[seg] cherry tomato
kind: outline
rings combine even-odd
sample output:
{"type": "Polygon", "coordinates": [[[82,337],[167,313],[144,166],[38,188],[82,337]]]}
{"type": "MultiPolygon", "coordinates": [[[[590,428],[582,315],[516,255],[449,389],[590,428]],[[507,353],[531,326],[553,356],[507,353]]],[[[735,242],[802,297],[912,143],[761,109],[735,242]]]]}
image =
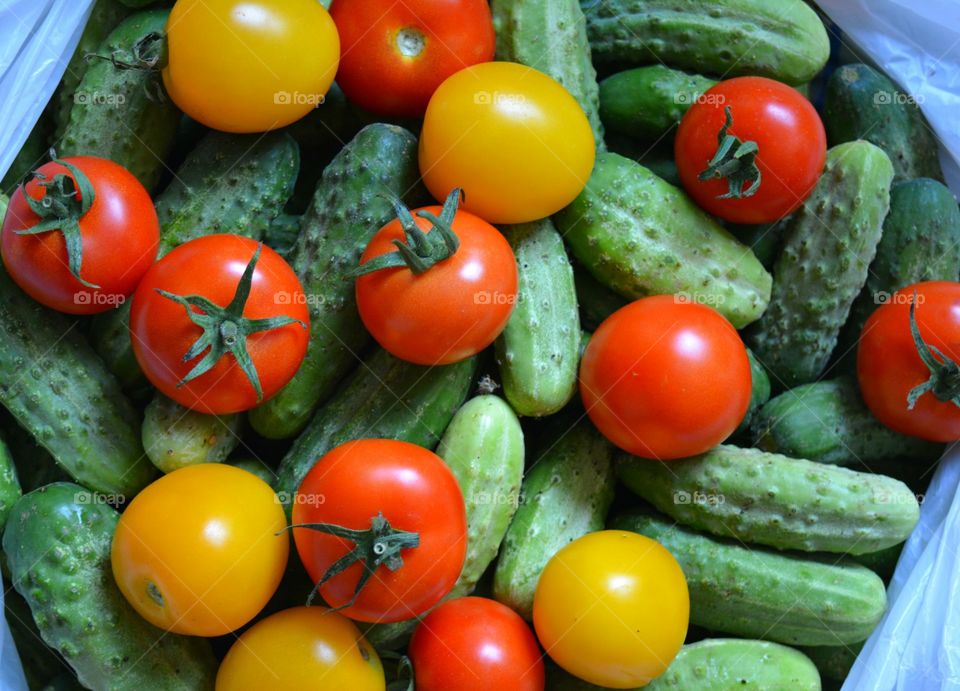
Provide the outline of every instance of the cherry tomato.
{"type": "Polygon", "coordinates": [[[3,261],[10,276],[32,298],[53,309],[74,314],[93,314],[117,307],[135,290],[140,280],[156,258],[159,238],[159,223],[149,194],[132,174],[120,165],[105,159],[90,157],[68,157],[62,160],[77,169],[88,181],[94,193],[93,201],[76,222],[80,238],[79,277],[92,286],[80,282],[71,271],[64,231],[55,229],[37,234],[18,234],[17,231],[33,228],[45,220],[32,210],[24,195],[24,190],[34,200],[63,197],[40,183],[56,183],[57,176],[64,176],[65,192],[77,192],[74,203],[78,214],[82,209],[82,195],[73,174],[60,162],[49,162],[38,168],[33,179],[15,190],[11,198],[0,237],[3,261]]]}
{"type": "Polygon", "coordinates": [[[682,646],[688,628],[690,603],[686,580],[679,564],[662,545],[644,536],[620,530],[608,530],[589,534],[564,547],[549,561],[538,581],[534,599],[534,626],[540,641],[552,659],[570,673],[590,683],[609,688],[634,688],[644,686],[665,671],[682,646]]]}
{"type": "Polygon", "coordinates": [[[424,181],[435,198],[443,201],[454,187],[465,191],[464,208],[491,223],[515,224],[545,218],[566,206],[581,192],[589,178],[595,159],[595,141],[585,114],[574,98],[557,81],[531,68],[509,62],[491,62],[471,66],[452,75],[436,90],[427,108],[420,139],[419,164],[424,181]]]}
{"type": "MultiPolygon", "coordinates": [[[[675,139],[676,164],[683,186],[693,199],[708,212],[735,223],[757,224],[777,221],[797,209],[813,190],[823,169],[826,155],[826,136],[822,122],[813,106],[801,93],[784,84],[764,77],[740,77],[720,82],[708,90],[693,104],[681,120],[675,139]],[[707,169],[719,147],[718,136],[725,124],[728,111],[732,121],[727,134],[736,136],[742,143],[755,142],[758,148],[753,174],[759,173],[759,185],[753,193],[736,198],[721,198],[731,190],[730,177],[701,180],[699,175],[707,169]]],[[[734,190],[747,191],[753,182],[732,184],[734,190]]],[[[745,172],[744,179],[751,180],[750,174],[745,172]]]]}
{"type": "Polygon", "coordinates": [[[955,363],[960,363],[960,282],[932,281],[908,286],[895,293],[870,316],[864,326],[857,351],[857,370],[862,395],[871,412],[884,424],[898,432],[938,442],[950,442],[960,439],[960,384],[957,380],[955,363]],[[915,342],[911,329],[911,305],[922,342],[915,342]],[[910,393],[916,390],[915,404],[910,405],[910,393]],[[928,382],[933,386],[929,390],[916,388],[928,382]]]}
{"type": "MultiPolygon", "coordinates": [[[[378,566],[367,562],[375,570],[353,603],[339,611],[359,621],[390,622],[413,618],[433,606],[451,590],[463,567],[466,545],[466,520],[464,503],[456,478],[440,458],[422,447],[395,440],[367,439],[343,443],[321,458],[304,479],[293,502],[292,522],[297,550],[311,578],[317,583],[333,565],[360,542],[299,526],[306,524],[332,524],[358,531],[368,531],[369,549],[394,543],[379,556],[387,561],[378,566]],[[384,527],[375,535],[370,534],[378,521],[384,527]],[[391,568],[390,555],[400,556],[391,568]]],[[[364,567],[359,560],[321,585],[319,593],[329,605],[340,608],[352,601],[364,567]]]]}
{"type": "Polygon", "coordinates": [[[513,691],[543,691],[545,674],[540,647],[526,622],[511,609],[495,601],[478,597],[465,597],[444,602],[428,614],[417,627],[411,640],[409,652],[413,664],[417,691],[488,691],[492,689],[509,689],[513,691]]]}
{"type": "Polygon", "coordinates": [[[272,396],[291,379],[307,352],[309,316],[301,285],[293,270],[276,252],[250,239],[232,235],[210,235],[193,240],[174,249],[153,266],[144,277],[133,299],[130,324],[134,354],[147,377],[163,394],[189,408],[216,414],[223,414],[245,410],[272,396]],[[177,296],[199,295],[224,309],[233,301],[245,270],[259,249],[260,253],[252,277],[252,287],[242,310],[243,320],[283,317],[300,321],[242,336],[239,318],[226,319],[236,327],[235,342],[248,352],[262,389],[262,399],[258,399],[256,387],[232,354],[226,351],[207,372],[181,385],[181,381],[199,364],[210,350],[206,348],[185,363],[184,357],[205,332],[189,317],[185,306],[157,292],[161,290],[177,296]]]}
{"type": "Polygon", "coordinates": [[[645,298],[626,305],[606,319],[591,337],[583,355],[580,372],[581,394],[590,419],[611,442],[629,453],[646,458],[665,460],[702,454],[729,436],[744,418],[751,396],[751,372],[745,346],[733,326],[712,308],[699,304],[679,301],[670,295],[645,298]]]}
{"type": "Polygon", "coordinates": [[[249,622],[267,603],[279,584],[287,562],[289,547],[284,510],[270,486],[249,472],[223,464],[200,464],[179,469],[158,479],[133,498],[121,516],[112,543],[112,570],[121,592],[143,618],[162,629],[187,635],[220,636],[235,630],[249,622]]]}
{"type": "Polygon", "coordinates": [[[190,117],[211,128],[229,132],[260,132],[285,126],[301,118],[321,103],[336,74],[340,48],[336,26],[323,6],[315,0],[177,0],[168,18],[166,35],[168,59],[161,76],[173,102],[190,117]]]}
{"type": "Polygon", "coordinates": [[[341,54],[337,82],[349,99],[358,105],[380,115],[407,117],[422,117],[432,94],[447,77],[467,66],[492,60],[494,55],[495,37],[490,9],[486,0],[407,0],[401,3],[390,0],[335,0],[329,10],[340,34],[341,54]]]}
{"type": "Polygon", "coordinates": [[[353,622],[339,614],[321,607],[298,607],[276,613],[258,622],[240,636],[232,646],[220,666],[216,681],[216,691],[312,691],[318,689],[338,689],[353,691],[384,691],[386,686],[383,668],[376,651],[364,638],[353,622]]]}

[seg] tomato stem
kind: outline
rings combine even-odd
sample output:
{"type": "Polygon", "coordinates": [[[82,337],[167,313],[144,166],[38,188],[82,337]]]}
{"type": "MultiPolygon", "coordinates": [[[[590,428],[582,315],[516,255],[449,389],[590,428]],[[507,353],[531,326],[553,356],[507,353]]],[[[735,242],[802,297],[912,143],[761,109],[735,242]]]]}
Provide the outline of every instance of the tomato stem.
{"type": "Polygon", "coordinates": [[[924,341],[920,332],[915,313],[918,299],[915,291],[910,304],[909,315],[911,333],[919,356],[930,372],[930,377],[925,381],[911,390],[907,396],[908,410],[913,410],[918,400],[924,393],[931,392],[939,400],[943,402],[952,402],[960,408],[960,366],[936,347],[924,341]]]}
{"type": "Polygon", "coordinates": [[[717,178],[726,179],[728,183],[728,192],[716,198],[721,199],[750,197],[758,190],[761,183],[761,173],[756,163],[756,158],[759,152],[758,145],[753,141],[744,142],[728,132],[733,123],[732,111],[729,105],[724,108],[725,122],[718,134],[718,147],[713,157],[698,177],[701,181],[717,178]]]}
{"type": "Polygon", "coordinates": [[[158,72],[166,66],[168,59],[168,47],[166,36],[160,32],[150,32],[139,39],[132,47],[128,55],[122,50],[117,50],[108,56],[103,56],[96,53],[86,53],[85,58],[88,62],[96,59],[110,61],[118,70],[136,70],[148,72],[158,72]]]}

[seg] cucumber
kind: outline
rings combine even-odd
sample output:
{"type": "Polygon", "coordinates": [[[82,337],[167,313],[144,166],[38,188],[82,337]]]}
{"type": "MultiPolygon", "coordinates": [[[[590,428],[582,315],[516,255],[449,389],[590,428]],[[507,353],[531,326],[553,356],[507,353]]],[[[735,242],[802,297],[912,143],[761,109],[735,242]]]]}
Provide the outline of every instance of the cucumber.
{"type": "Polygon", "coordinates": [[[56,462],[47,450],[39,444],[31,434],[19,426],[14,418],[4,409],[0,409],[4,418],[0,427],[13,461],[22,492],[28,492],[44,485],[59,481],[69,481],[70,477],[56,462]]]}
{"type": "Polygon", "coordinates": [[[0,436],[0,532],[5,525],[13,504],[18,500],[22,493],[14,461],[9,449],[3,438],[0,436]]]}
{"type": "Polygon", "coordinates": [[[919,520],[919,505],[913,492],[903,483],[892,478],[751,449],[722,445],[696,457],[664,463],[626,456],[619,458],[617,473],[626,486],[661,511],[689,527],[746,542],[786,549],[857,554],[875,552],[904,542],[919,520]]]}
{"type": "Polygon", "coordinates": [[[628,303],[627,299],[609,289],[598,281],[585,269],[577,264],[574,269],[574,278],[581,324],[584,328],[593,331],[609,316],[628,303]]]}
{"type": "Polygon", "coordinates": [[[221,463],[235,449],[240,440],[239,435],[243,417],[239,414],[213,415],[197,412],[184,407],[157,392],[145,409],[142,430],[143,446],[151,462],[164,474],[186,466],[202,463],[221,463]]]}
{"type": "Polygon", "coordinates": [[[692,104],[696,102],[706,90],[717,84],[716,80],[657,64],[623,71],[605,78],[599,85],[600,116],[605,128],[620,135],[639,139],[656,140],[675,127],[692,104]]]}
{"type": "Polygon", "coordinates": [[[802,651],[814,664],[823,678],[842,682],[846,679],[857,657],[862,649],[862,642],[850,645],[824,646],[814,646],[802,647],[802,651]]]}
{"type": "Polygon", "coordinates": [[[231,465],[251,473],[258,477],[269,485],[273,484],[276,478],[276,474],[271,467],[261,460],[250,458],[239,458],[226,461],[227,465],[231,465]]]}
{"type": "Polygon", "coordinates": [[[875,418],[862,401],[857,383],[853,378],[842,377],[799,386],[784,392],[767,402],[753,417],[751,427],[755,445],[767,451],[829,464],[850,465],[862,459],[868,464],[875,459],[908,459],[914,462],[937,459],[943,450],[943,445],[900,434],[886,427],[875,418]]]}
{"type": "Polygon", "coordinates": [[[824,124],[831,146],[861,138],[876,145],[889,154],[897,180],[907,180],[926,176],[942,181],[943,175],[939,162],[937,141],[916,102],[887,77],[867,65],[857,63],[840,67],[834,71],[827,83],[823,111],[824,124]]]}
{"type": "Polygon", "coordinates": [[[679,189],[663,181],[643,166],[616,154],[599,154],[594,170],[584,190],[569,206],[554,217],[558,228],[567,240],[574,255],[600,282],[624,296],[633,299],[655,294],[686,293],[691,299],[710,303],[739,329],[758,318],[767,306],[771,287],[771,277],[751,252],[698,207],[679,189]]]}
{"type": "Polygon", "coordinates": [[[584,15],[578,0],[493,0],[491,9],[496,36],[495,60],[515,62],[535,68],[556,80],[579,102],[593,130],[596,147],[604,149],[604,133],[599,113],[597,76],[591,57],[591,51],[585,28],[584,15]]]}
{"type": "Polygon", "coordinates": [[[501,545],[494,576],[493,591],[494,598],[512,608],[527,619],[531,619],[534,593],[540,575],[549,560],[562,548],[579,537],[602,528],[613,497],[615,480],[612,463],[612,447],[586,419],[581,419],[575,426],[558,434],[556,438],[546,434],[545,444],[524,478],[521,490],[520,503],[501,545]]]}
{"type": "Polygon", "coordinates": [[[5,618],[20,661],[24,671],[24,675],[29,689],[42,689],[62,672],[69,672],[69,666],[55,651],[45,644],[35,623],[27,602],[12,588],[5,587],[3,596],[5,618]]]}
{"type": "Polygon", "coordinates": [[[132,15],[113,30],[97,50],[97,55],[107,58],[91,62],[75,90],[73,106],[58,147],[60,156],[90,155],[110,159],[128,169],[148,190],[152,190],[162,174],[166,157],[170,153],[181,114],[164,92],[159,71],[117,68],[110,60],[111,55],[125,62],[134,62],[132,47],[148,34],[164,32],[169,11],[165,10],[150,10],[132,15]]]}
{"type": "Polygon", "coordinates": [[[889,192],[893,171],[889,157],[880,149],[865,140],[837,145],[828,151],[825,170],[812,193],[786,224],[783,248],[774,268],[773,289],[769,307],[758,322],[747,332],[748,343],[773,376],[776,383],[785,388],[812,381],[824,371],[854,299],[863,287],[881,235],[883,220],[889,208],[889,192]]]}
{"type": "Polygon", "coordinates": [[[512,247],[517,261],[519,280],[518,301],[503,332],[496,341],[496,355],[506,399],[520,415],[538,417],[549,415],[562,409],[576,393],[580,337],[580,326],[573,272],[561,237],[549,218],[536,222],[506,227],[503,231],[512,247]]]}
{"type": "Polygon", "coordinates": [[[704,74],[720,74],[728,78],[741,75],[767,76],[792,85],[799,85],[809,81],[823,69],[829,57],[830,47],[826,29],[814,10],[801,0],[779,0],[775,4],[765,0],[582,0],[593,56],[599,64],[617,63],[640,64],[658,62],[704,74]]]}
{"type": "Polygon", "coordinates": [[[856,561],[869,568],[884,580],[889,581],[895,570],[904,546],[903,542],[876,552],[872,552],[853,556],[856,561]]]}
{"type": "Polygon", "coordinates": [[[0,193],[5,192],[12,194],[17,187],[38,167],[48,160],[51,141],[50,134],[50,119],[46,111],[44,111],[31,131],[23,145],[0,182],[0,193]]]}
{"type": "Polygon", "coordinates": [[[249,412],[250,425],[262,436],[269,438],[290,438],[302,430],[317,406],[331,395],[337,384],[356,362],[356,354],[369,343],[370,337],[363,327],[355,303],[354,282],[348,274],[358,265],[361,253],[374,234],[395,215],[391,198],[404,196],[413,189],[418,178],[416,138],[404,128],[376,123],[363,129],[336,157],[325,170],[309,208],[303,218],[297,243],[290,257],[291,264],[303,283],[310,314],[310,341],[306,357],[293,379],[275,397],[249,412]]]}
{"type": "Polygon", "coordinates": [[[746,349],[750,364],[751,376],[751,396],[747,412],[734,434],[739,435],[749,431],[750,422],[756,411],[760,408],[769,400],[771,393],[771,384],[766,370],[750,349],[746,349]]]}
{"type": "Polygon", "coordinates": [[[285,258],[289,257],[296,244],[299,234],[302,217],[294,214],[282,214],[273,219],[266,231],[264,238],[265,243],[285,258]]]}
{"type": "Polygon", "coordinates": [[[145,622],[127,602],[115,584],[111,566],[111,543],[119,514],[81,487],[70,483],[57,483],[25,495],[15,505],[3,537],[3,549],[7,556],[14,587],[27,601],[44,641],[60,653],[75,671],[81,683],[90,689],[213,689],[216,664],[206,640],[167,633],[145,622]]]}
{"type": "Polygon", "coordinates": [[[768,271],[772,270],[782,247],[784,231],[786,224],[785,219],[775,223],[769,224],[746,225],[728,224],[727,228],[737,239],[750,247],[756,257],[768,271]]]}
{"type": "Polygon", "coordinates": [[[837,562],[835,554],[825,557],[776,551],[702,534],[676,524],[661,516],[643,513],[621,515],[611,523],[611,527],[640,533],[660,542],[678,561],[686,577],[691,601],[691,623],[710,630],[747,638],[759,638],[792,645],[827,645],[852,644],[865,640],[880,621],[886,607],[886,594],[883,582],[875,573],[848,558],[837,562]]]}

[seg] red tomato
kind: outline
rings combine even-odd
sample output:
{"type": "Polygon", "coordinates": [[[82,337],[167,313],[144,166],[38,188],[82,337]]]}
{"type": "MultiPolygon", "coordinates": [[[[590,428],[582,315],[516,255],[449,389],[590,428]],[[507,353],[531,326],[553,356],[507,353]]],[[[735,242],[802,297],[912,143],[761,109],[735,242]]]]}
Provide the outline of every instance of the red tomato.
{"type": "Polygon", "coordinates": [[[510,608],[493,600],[477,597],[466,597],[445,602],[429,613],[416,628],[410,644],[409,653],[413,664],[417,691],[486,691],[504,689],[515,691],[544,691],[545,675],[540,647],[526,622],[510,608]]]}
{"type": "Polygon", "coordinates": [[[469,65],[494,60],[495,36],[490,9],[486,0],[407,0],[401,3],[390,0],[335,0],[329,10],[340,34],[341,54],[337,82],[351,101],[377,114],[406,117],[422,117],[432,94],[447,77],[469,65]]]}
{"type": "Polygon", "coordinates": [[[683,186],[693,199],[708,212],[735,223],[754,224],[773,222],[793,212],[813,190],[824,166],[826,154],[826,137],[823,125],[815,109],[805,97],[787,85],[763,77],[740,77],[721,82],[705,92],[690,108],[680,122],[675,141],[676,163],[683,186]],[[728,133],[744,142],[751,141],[757,143],[756,167],[760,175],[760,184],[752,195],[735,198],[721,198],[731,189],[727,179],[714,177],[706,180],[698,179],[718,150],[718,135],[724,126],[728,107],[733,121],[728,133]]]}
{"type": "MultiPolygon", "coordinates": [[[[262,389],[262,399],[258,399],[254,384],[231,353],[224,353],[208,371],[186,383],[180,383],[209,352],[208,347],[184,363],[184,357],[205,331],[188,317],[186,306],[160,294],[159,289],[179,296],[199,295],[224,309],[233,301],[243,274],[260,245],[256,241],[234,235],[210,235],[193,240],[174,249],[153,266],[143,279],[133,299],[130,324],[133,349],[138,362],[148,378],[163,394],[187,407],[209,413],[222,414],[246,410],[271,397],[291,379],[304,357],[307,349],[309,317],[301,285],[291,267],[272,249],[263,245],[252,278],[251,289],[242,310],[243,321],[279,317],[299,320],[301,324],[294,323],[237,337],[237,343],[246,347],[262,389]]],[[[242,322],[232,318],[231,323],[238,325],[242,322]]]]}
{"type": "Polygon", "coordinates": [[[615,445],[637,456],[662,460],[681,458],[703,453],[724,440],[736,429],[746,413],[751,395],[751,373],[746,349],[734,327],[715,310],[697,303],[678,303],[672,295],[643,298],[625,306],[606,319],[590,338],[581,362],[580,390],[588,415],[600,431],[615,445]]]}
{"type": "MultiPolygon", "coordinates": [[[[36,226],[42,220],[28,205],[22,185],[13,193],[3,225],[0,244],[4,263],[11,277],[32,298],[53,309],[74,314],[91,314],[106,311],[119,305],[135,290],[139,282],[156,258],[159,238],[159,224],[150,196],[137,179],[123,167],[109,160],[91,157],[66,157],[63,161],[76,167],[88,180],[94,192],[94,201],[78,220],[81,243],[79,276],[97,288],[85,286],[71,273],[64,234],[56,229],[38,234],[21,235],[16,232],[36,226]]],[[[44,176],[44,180],[32,179],[25,185],[26,193],[35,200],[43,199],[49,192],[40,182],[54,180],[58,174],[73,182],[74,175],[62,164],[49,161],[35,172],[44,176]]],[[[67,190],[75,189],[72,182],[67,190]]]]}
{"type": "Polygon", "coordinates": [[[960,439],[960,384],[955,363],[960,362],[960,282],[932,281],[911,285],[895,293],[869,317],[863,328],[857,352],[857,370],[862,395],[871,412],[884,424],[898,432],[938,442],[950,442],[960,439]],[[910,311],[915,300],[915,318],[924,347],[916,343],[911,332],[910,311]],[[910,392],[929,381],[932,385],[931,390],[918,390],[915,404],[911,406],[909,400],[910,392]],[[926,363],[920,352],[925,350],[926,363]]]}
{"type": "MultiPolygon", "coordinates": [[[[356,541],[299,526],[305,524],[331,524],[368,532],[379,515],[391,526],[374,542],[390,543],[382,537],[393,530],[409,534],[392,538],[399,541],[401,563],[378,565],[353,604],[339,611],[353,619],[372,622],[393,622],[412,618],[431,608],[448,593],[461,573],[466,551],[466,519],[464,502],[455,476],[437,455],[421,447],[396,440],[366,439],[346,443],[333,449],[317,462],[304,479],[293,502],[292,521],[296,546],[303,564],[314,582],[319,582],[331,566],[358,545],[356,541]],[[409,533],[418,535],[416,546],[412,546],[409,533]]],[[[318,592],[331,607],[340,607],[351,602],[364,567],[357,561],[322,585],[318,592]]]]}

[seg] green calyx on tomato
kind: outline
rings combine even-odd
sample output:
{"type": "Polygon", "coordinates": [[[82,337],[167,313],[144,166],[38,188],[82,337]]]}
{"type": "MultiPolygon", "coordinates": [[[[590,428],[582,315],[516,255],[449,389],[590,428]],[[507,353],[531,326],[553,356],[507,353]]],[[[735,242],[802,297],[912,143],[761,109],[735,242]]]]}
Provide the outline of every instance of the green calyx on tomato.
{"type": "Polygon", "coordinates": [[[718,134],[718,149],[703,171],[698,176],[701,181],[718,178],[727,180],[729,187],[728,192],[716,198],[720,199],[740,198],[752,196],[761,185],[761,172],[756,163],[759,147],[755,141],[743,141],[728,132],[733,123],[732,111],[729,105],[724,108],[725,121],[718,134]]]}
{"type": "Polygon", "coordinates": [[[246,347],[246,339],[250,334],[276,329],[295,323],[306,329],[306,323],[285,315],[258,319],[248,319],[242,315],[251,290],[254,271],[263,245],[259,244],[245,269],[232,300],[225,308],[200,295],[180,296],[158,288],[157,293],[166,298],[184,306],[191,321],[202,329],[203,333],[183,356],[182,361],[189,362],[207,350],[206,354],[180,381],[177,388],[211,370],[227,352],[232,354],[256,391],[258,400],[262,400],[263,394],[259,376],[246,347]]]}
{"type": "Polygon", "coordinates": [[[918,400],[923,394],[930,392],[939,400],[945,402],[950,401],[960,408],[960,366],[935,346],[924,341],[920,332],[915,315],[918,299],[916,290],[910,303],[909,315],[911,334],[919,356],[930,371],[930,378],[909,391],[907,398],[908,410],[913,410],[918,400]]]}

